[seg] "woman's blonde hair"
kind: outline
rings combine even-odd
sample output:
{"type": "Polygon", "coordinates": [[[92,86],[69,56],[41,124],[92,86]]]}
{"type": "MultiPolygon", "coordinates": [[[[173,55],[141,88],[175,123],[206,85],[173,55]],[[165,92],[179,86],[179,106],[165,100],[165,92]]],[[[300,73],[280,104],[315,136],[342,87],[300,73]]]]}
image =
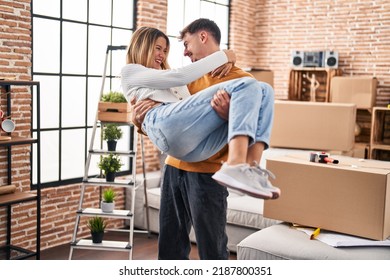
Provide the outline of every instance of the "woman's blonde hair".
{"type": "Polygon", "coordinates": [[[134,32],[127,50],[126,63],[129,64],[140,64],[146,67],[152,67],[154,58],[153,56],[154,50],[155,45],[158,38],[162,37],[166,40],[167,46],[166,58],[164,60],[161,64],[161,69],[169,69],[169,66],[166,60],[168,56],[170,44],[169,39],[163,32],[155,28],[147,27],[141,27],[134,32]]]}

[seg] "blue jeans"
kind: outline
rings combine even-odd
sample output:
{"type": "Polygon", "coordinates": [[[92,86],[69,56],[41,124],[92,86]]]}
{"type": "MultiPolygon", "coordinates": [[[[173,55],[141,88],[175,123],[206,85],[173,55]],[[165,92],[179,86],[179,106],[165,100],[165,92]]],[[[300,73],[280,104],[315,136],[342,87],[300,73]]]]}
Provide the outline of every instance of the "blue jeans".
{"type": "Polygon", "coordinates": [[[199,92],[180,102],[163,104],[152,109],[146,114],[142,127],[150,139],[162,152],[184,161],[191,162],[203,161],[221,150],[235,135],[247,135],[250,139],[250,145],[256,142],[263,142],[268,148],[273,119],[273,109],[274,97],[272,87],[265,83],[259,82],[252,78],[245,77],[217,84],[199,92]],[[231,96],[228,122],[219,117],[209,103],[218,89],[225,89],[231,96]]]}
{"type": "Polygon", "coordinates": [[[195,233],[199,258],[203,260],[225,260],[229,258],[229,252],[227,248],[226,222],[227,208],[227,200],[228,192],[226,188],[218,184],[211,178],[212,174],[206,173],[197,173],[180,170],[171,166],[165,166],[163,180],[161,188],[160,214],[159,221],[158,258],[162,260],[174,260],[178,259],[182,260],[189,259],[191,247],[189,236],[192,224],[195,233]]]}

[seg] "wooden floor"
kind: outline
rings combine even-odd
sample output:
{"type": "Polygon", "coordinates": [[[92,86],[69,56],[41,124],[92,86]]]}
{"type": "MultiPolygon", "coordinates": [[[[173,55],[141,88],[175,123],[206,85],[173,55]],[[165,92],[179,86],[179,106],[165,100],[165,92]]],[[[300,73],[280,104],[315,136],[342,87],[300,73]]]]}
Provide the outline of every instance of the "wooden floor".
{"type": "MultiPolygon", "coordinates": [[[[157,243],[158,235],[154,234],[138,233],[134,233],[134,237],[133,260],[157,260],[157,243]]],[[[125,252],[105,251],[97,250],[74,249],[72,259],[77,260],[125,260],[129,259],[129,254],[125,252]]],[[[41,251],[41,260],[68,260],[70,251],[70,245],[68,244],[59,246],[41,251]]],[[[113,240],[126,241],[128,238],[128,234],[121,232],[106,232],[105,238],[109,240],[113,240]]],[[[197,260],[199,259],[196,245],[193,244],[190,255],[190,260],[197,260]]],[[[236,255],[231,252],[230,259],[232,260],[236,260],[236,255]]]]}

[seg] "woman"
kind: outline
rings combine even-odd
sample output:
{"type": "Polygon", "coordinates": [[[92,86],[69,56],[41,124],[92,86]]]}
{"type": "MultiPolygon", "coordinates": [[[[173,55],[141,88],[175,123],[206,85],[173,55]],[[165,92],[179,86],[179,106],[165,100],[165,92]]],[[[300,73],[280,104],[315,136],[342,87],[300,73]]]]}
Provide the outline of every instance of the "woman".
{"type": "Polygon", "coordinates": [[[221,169],[212,176],[221,184],[261,198],[277,198],[280,194],[280,190],[272,186],[268,179],[269,173],[259,167],[252,167],[244,161],[248,152],[248,147],[258,141],[267,143],[268,139],[262,139],[258,132],[261,126],[269,125],[273,118],[268,118],[269,124],[263,123],[261,109],[263,92],[273,90],[268,85],[259,83],[254,78],[241,78],[218,84],[191,96],[185,85],[195,80],[226,63],[235,63],[235,55],[230,51],[218,51],[209,56],[180,69],[168,70],[168,66],[166,61],[169,50],[169,40],[165,34],[154,28],[142,27],[133,34],[127,53],[127,64],[122,70],[122,86],[128,99],[135,97],[137,101],[148,98],[162,103],[158,106],[150,109],[146,115],[142,127],[143,131],[160,150],[170,155],[185,161],[201,161],[208,158],[217,152],[229,142],[229,156],[227,162],[223,164],[221,169]],[[220,118],[212,108],[210,102],[217,90],[224,90],[231,95],[229,121],[220,118]]]}

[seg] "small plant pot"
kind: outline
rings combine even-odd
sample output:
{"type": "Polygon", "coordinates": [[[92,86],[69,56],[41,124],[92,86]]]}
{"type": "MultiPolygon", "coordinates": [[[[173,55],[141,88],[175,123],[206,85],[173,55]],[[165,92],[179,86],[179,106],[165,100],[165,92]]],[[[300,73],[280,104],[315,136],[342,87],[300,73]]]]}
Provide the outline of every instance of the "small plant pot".
{"type": "Polygon", "coordinates": [[[117,141],[111,140],[107,141],[108,152],[109,151],[116,151],[116,149],[117,141]]]}
{"type": "Polygon", "coordinates": [[[101,201],[101,210],[104,212],[113,212],[114,208],[115,208],[115,204],[114,202],[108,203],[104,201],[101,201]]]}
{"type": "Polygon", "coordinates": [[[93,243],[102,243],[104,235],[104,232],[91,232],[92,240],[93,243]]]}
{"type": "Polygon", "coordinates": [[[115,181],[116,173],[117,172],[107,172],[105,178],[106,176],[106,181],[109,182],[113,182],[115,181]]]}

